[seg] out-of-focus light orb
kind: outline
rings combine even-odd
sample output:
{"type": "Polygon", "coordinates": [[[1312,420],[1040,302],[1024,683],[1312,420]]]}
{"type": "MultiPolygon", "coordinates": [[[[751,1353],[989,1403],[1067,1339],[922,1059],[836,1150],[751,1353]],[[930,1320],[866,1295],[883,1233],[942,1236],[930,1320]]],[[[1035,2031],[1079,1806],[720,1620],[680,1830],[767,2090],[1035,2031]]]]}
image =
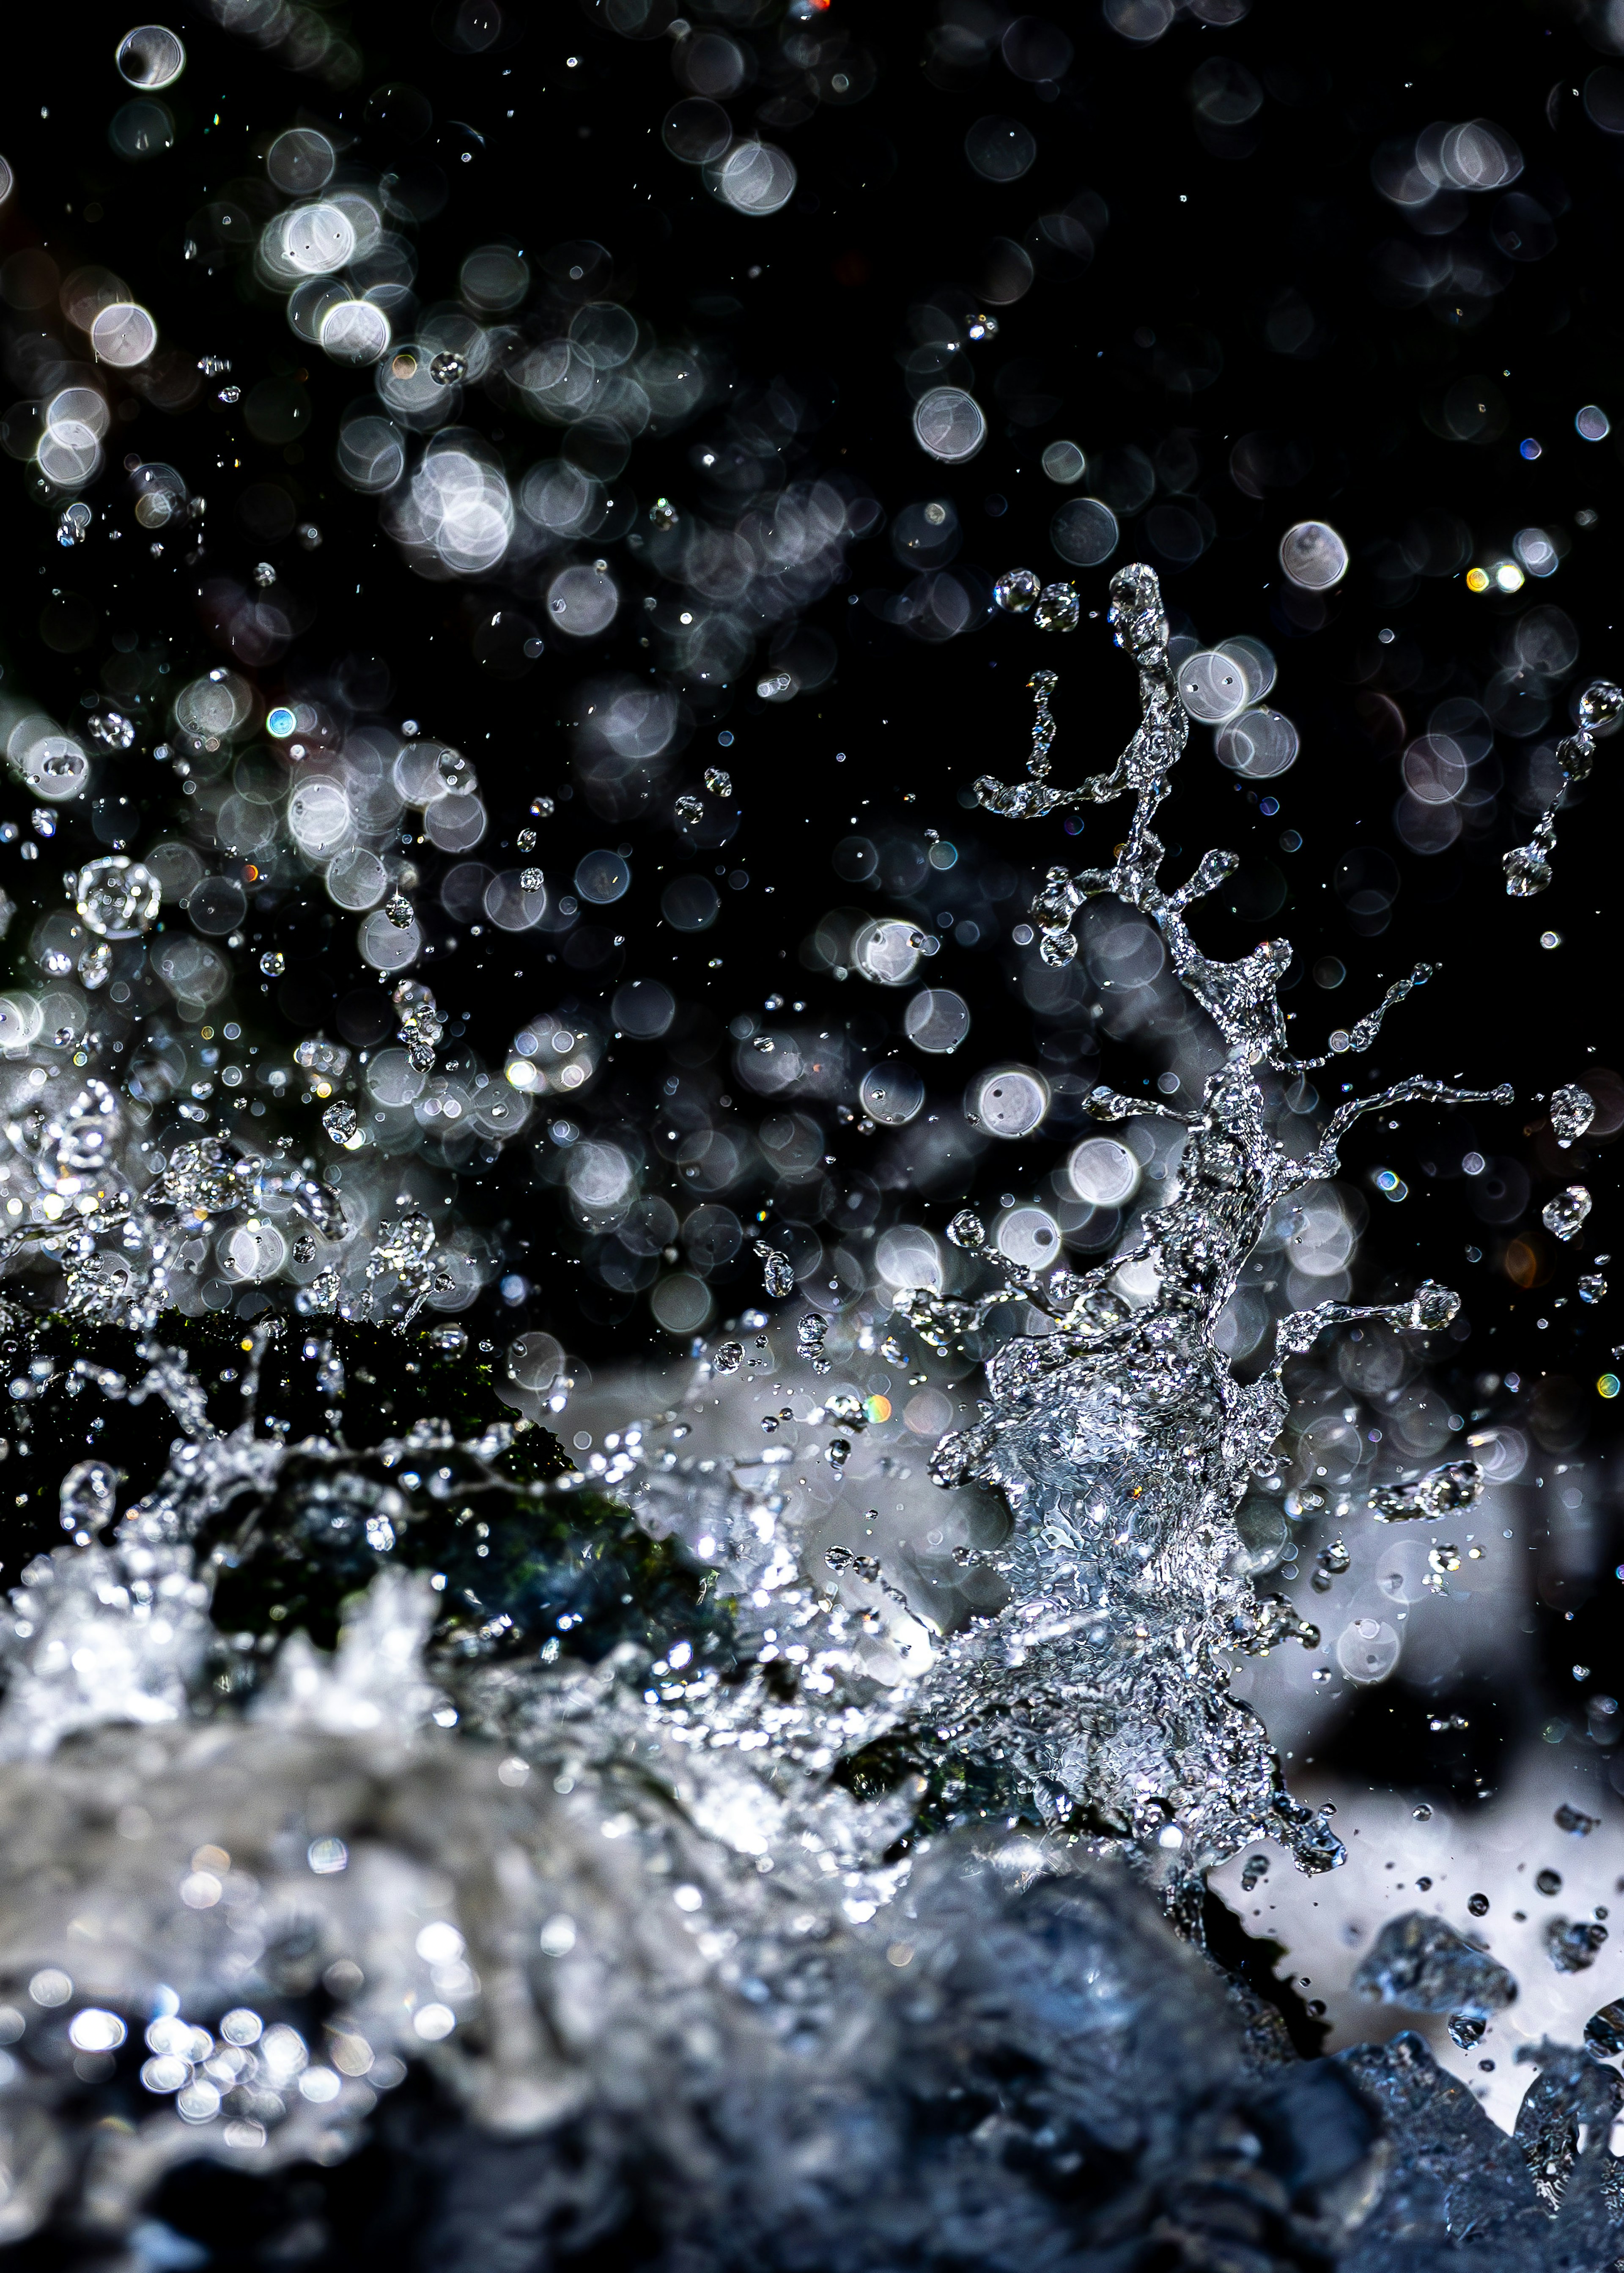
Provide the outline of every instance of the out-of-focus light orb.
{"type": "Polygon", "coordinates": [[[1619,1376],[1607,1371],[1598,1377],[1596,1384],[1598,1394],[1605,1399],[1613,1400],[1619,1395],[1620,1384],[1619,1376]]]}
{"type": "Polygon", "coordinates": [[[1349,557],[1344,541],[1330,525],[1312,519],[1294,525],[1282,539],[1279,550],[1281,564],[1289,579],[1303,589],[1316,591],[1327,589],[1339,582],[1348,571],[1349,557]]]}
{"type": "Polygon", "coordinates": [[[1500,563],[1494,571],[1494,581],[1502,591],[1514,592],[1521,589],[1525,580],[1522,568],[1514,562],[1507,561],[1500,563]]]}
{"type": "Polygon", "coordinates": [[[148,359],[156,345],[157,329],[152,316],[143,308],[133,303],[117,302],[100,310],[90,328],[90,343],[98,360],[119,369],[134,368],[148,359]]]}
{"type": "Polygon", "coordinates": [[[1543,454],[1542,446],[1537,438],[1527,437],[1519,444],[1519,454],[1526,461],[1531,461],[1538,459],[1543,454]]]}
{"type": "Polygon", "coordinates": [[[1486,572],[1480,567],[1474,566],[1468,573],[1465,580],[1469,589],[1474,593],[1480,593],[1490,589],[1491,579],[1486,572]]]}
{"type": "Polygon", "coordinates": [[[297,720],[295,712],[289,708],[281,706],[270,710],[267,719],[267,731],[273,738],[280,739],[288,738],[295,730],[297,720]]]}
{"type": "Polygon", "coordinates": [[[133,28],[124,35],[116,51],[116,65],[122,77],[131,85],[151,93],[167,87],[177,79],[186,66],[185,47],[177,34],[163,26],[147,25],[133,28]]]}
{"type": "Polygon", "coordinates": [[[941,461],[958,464],[974,456],[982,446],[987,430],[985,416],[973,397],[961,389],[944,386],[930,389],[916,404],[913,422],[916,439],[926,452],[941,461]]]}
{"type": "Polygon", "coordinates": [[[1008,1140],[1025,1136],[1037,1128],[1047,1112],[1049,1100],[1048,1084],[1038,1076],[1023,1069],[1011,1068],[989,1072],[971,1086],[970,1109],[974,1121],[990,1135],[1008,1140]]]}
{"type": "Polygon", "coordinates": [[[1285,715],[1262,705],[1244,711],[1218,729],[1214,738],[1214,749],[1222,763],[1252,779],[1274,778],[1294,765],[1301,745],[1295,725],[1285,715]]]}
{"type": "Polygon", "coordinates": [[[796,169],[786,154],[773,146],[751,139],[736,142],[719,162],[707,169],[707,178],[715,193],[735,211],[749,216],[765,216],[779,211],[793,194],[797,181],[796,169]]]}
{"type": "Polygon", "coordinates": [[[1611,431],[1611,422],[1605,411],[1599,405],[1589,404],[1581,408],[1575,416],[1575,428],[1582,439],[1593,442],[1605,439],[1611,431]]]}
{"type": "Polygon", "coordinates": [[[1531,527],[1519,530],[1513,540],[1513,549],[1520,564],[1528,574],[1542,577],[1552,575],[1560,565],[1560,557],[1550,536],[1542,529],[1531,527]]]}
{"type": "Polygon", "coordinates": [[[385,311],[371,301],[345,299],[329,309],[320,321],[320,345],[333,361],[357,366],[378,362],[387,352],[392,341],[391,327],[385,311]]]}

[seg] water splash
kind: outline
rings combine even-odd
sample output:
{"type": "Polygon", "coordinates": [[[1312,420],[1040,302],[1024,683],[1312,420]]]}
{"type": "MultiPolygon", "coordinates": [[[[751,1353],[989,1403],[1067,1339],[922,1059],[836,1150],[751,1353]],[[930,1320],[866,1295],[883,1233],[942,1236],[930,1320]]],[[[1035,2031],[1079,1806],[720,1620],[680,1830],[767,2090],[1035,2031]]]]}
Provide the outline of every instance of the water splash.
{"type": "Polygon", "coordinates": [[[1557,843],[1556,817],[1569,786],[1587,780],[1593,768],[1598,731],[1614,731],[1624,710],[1624,691],[1609,681],[1595,680],[1585,689],[1579,701],[1579,731],[1557,742],[1554,759],[1563,777],[1561,789],[1540,814],[1529,844],[1513,848],[1502,857],[1507,896],[1530,898],[1545,890],[1553,881],[1552,858],[1557,843]]]}
{"type": "MultiPolygon", "coordinates": [[[[970,1210],[949,1231],[998,1281],[967,1298],[906,1291],[897,1308],[929,1345],[950,1348],[1011,1302],[1027,1314],[990,1360],[980,1415],[936,1447],[936,1482],[994,1487],[1011,1518],[1002,1543],[960,1551],[1004,1589],[1003,1608],[944,1632],[879,1552],[810,1539],[772,1454],[719,1451],[703,1434],[723,1396],[749,1392],[744,1343],[724,1340],[667,1407],[620,1426],[572,1468],[533,1453],[564,1394],[532,1351],[502,1387],[515,1420],[470,1426],[427,1416],[364,1449],[336,1441],[346,1319],[412,1319],[435,1287],[437,1233],[412,1204],[363,1230],[310,1166],[200,1136],[139,1178],[120,1099],[102,1082],[9,1130],[8,1176],[26,1167],[41,1204],[18,1234],[63,1261],[69,1317],[135,1329],[142,1371],[50,1360],[89,1392],[168,1404],[182,1429],[159,1481],[116,1519],[117,1477],[74,1468],[62,1505],[75,1539],[30,1564],[3,1638],[12,1676],[1,1720],[0,1812],[41,1812],[39,1839],[76,1857],[85,1909],[134,1921],[92,1966],[68,1946],[65,1909],[0,1902],[0,1984],[52,1969],[134,2042],[161,1982],[174,1999],[139,2089],[175,2104],[102,2186],[116,2224],[169,2158],[341,2157],[410,2059],[430,2059],[479,2123],[522,2133],[606,2103],[674,2013],[703,2007],[713,2077],[757,2028],[791,2041],[818,1999],[872,1999],[877,1949],[898,1971],[925,1947],[954,1835],[1002,1819],[1004,1863],[1124,1858],[1195,1932],[1207,1870],[1264,1835],[1318,1872],[1342,1857],[1327,1819],[1290,1796],[1262,1724],[1228,1689],[1230,1655],[1320,1639],[1284,1598],[1253,1589],[1234,1519],[1251,1480],[1278,1475],[1286,1367],[1332,1324],[1377,1318],[1402,1335],[1447,1326],[1457,1298],[1431,1281],[1382,1306],[1327,1302],[1283,1318],[1260,1377],[1237,1382],[1214,1333],[1249,1254],[1290,1195],[1336,1173],[1340,1141],[1362,1115],[1410,1100],[1506,1101],[1417,1076],[1339,1106],[1301,1159],[1272,1133],[1280,1084],[1327,1061],[1292,1051],[1278,994],[1290,951],[1278,941],[1224,964],[1196,947],[1185,911],[1236,865],[1213,851],[1174,889],[1152,824],[1186,739],[1154,575],[1133,567],[1113,581],[1112,626],[1139,671],[1142,723],[1115,769],[1067,791],[1051,784],[1054,674],[1041,672],[1028,783],[977,784],[984,805],[1016,818],[1132,794],[1128,836],[1109,870],[1050,871],[1034,909],[1049,962],[1071,958],[1077,911],[1109,894],[1157,926],[1180,984],[1222,1038],[1223,1061],[1190,1110],[1094,1091],[1096,1121],[1153,1114],[1183,1131],[1176,1179],[1130,1251],[1086,1272],[1029,1270],[997,1254],[970,1210]],[[248,1335],[244,1418],[222,1429],[185,1358],[150,1339],[193,1236],[255,1237],[292,1214],[317,1264],[298,1308],[337,1313],[301,1351],[327,1421],[297,1440],[258,1384],[287,1327],[248,1335]],[[274,1606],[337,1642],[237,1628],[252,1572],[274,1606]],[[109,1842],[91,1819],[137,1774],[143,1819],[109,1842]],[[43,1798],[70,1737],[73,1774],[43,1798]],[[236,2043],[226,2020],[243,2012],[261,2033],[236,2043]]],[[[442,1034],[432,996],[412,981],[395,990],[402,1039],[432,1064],[442,1034]]],[[[857,1394],[837,1388],[814,1414],[838,1470],[868,1418],[857,1394]]],[[[795,1319],[793,1344],[815,1377],[830,1369],[823,1320],[795,1319]]],[[[771,1301],[794,1296],[790,1259],[764,1239],[755,1246],[771,1301]]],[[[1409,1488],[1417,1514],[1464,1505],[1468,1478],[1409,1488]]],[[[1357,1055],[1426,967],[1337,1039],[1357,1055]]],[[[344,1053],[318,1039],[299,1061],[314,1085],[342,1079],[344,1053]]]]}
{"type": "MultiPolygon", "coordinates": [[[[1239,1544],[1233,1517],[1252,1477],[1276,1471],[1274,1444],[1289,1410],[1282,1371],[1331,1324],[1374,1317],[1411,1332],[1447,1326],[1459,1298],[1428,1280],[1404,1303],[1366,1307],[1328,1302],[1281,1320],[1272,1361],[1256,1381],[1237,1383],[1214,1339],[1215,1323],[1276,1205],[1339,1167],[1339,1143],[1361,1116],[1412,1100],[1507,1103],[1509,1088],[1472,1091],[1418,1076],[1339,1106],[1304,1158],[1290,1158],[1274,1136],[1266,1076],[1299,1076],[1329,1060],[1291,1051],[1279,993],[1291,950],[1274,941],[1232,964],[1209,959],[1192,938],[1185,911],[1234,870],[1236,855],[1209,851],[1181,887],[1162,886],[1163,846],[1151,828],[1187,736],[1154,572],[1135,566],[1113,579],[1110,624],[1139,670],[1142,720],[1115,769],[1065,791],[1050,784],[1054,673],[1037,674],[1038,726],[1026,784],[977,782],[981,804],[1014,819],[1133,796],[1133,814],[1110,869],[1050,870],[1034,907],[1045,961],[1064,965],[1078,952],[1071,920],[1086,901],[1107,894],[1145,914],[1162,934],[1177,981],[1215,1025],[1227,1054],[1194,1112],[1094,1092],[1089,1109],[1103,1121],[1151,1111],[1186,1129],[1174,1193],[1144,1221],[1136,1248],[1085,1272],[1040,1277],[993,1256],[1007,1283],[968,1304],[915,1292],[905,1310],[939,1345],[960,1337],[999,1302],[1019,1298],[1039,1315],[1042,1330],[1008,1341],[988,1363],[989,1396],[979,1422],[943,1440],[933,1469],[944,1486],[971,1480],[1001,1489],[1016,1519],[1010,1544],[995,1558],[1011,1595],[998,1621],[947,1644],[930,1692],[957,1744],[996,1753],[1053,1822],[1129,1842],[1180,1902],[1213,1864],[1268,1828],[1311,1870],[1330,1867],[1342,1851],[1323,1820],[1289,1799],[1261,1727],[1228,1692],[1223,1653],[1319,1639],[1279,1597],[1259,1601],[1229,1568],[1239,1544]]],[[[1423,964],[1340,1039],[1354,1054],[1370,1047],[1387,1013],[1432,973],[1423,964]]],[[[950,1231],[959,1244],[985,1249],[981,1223],[965,1214],[950,1231]]]]}

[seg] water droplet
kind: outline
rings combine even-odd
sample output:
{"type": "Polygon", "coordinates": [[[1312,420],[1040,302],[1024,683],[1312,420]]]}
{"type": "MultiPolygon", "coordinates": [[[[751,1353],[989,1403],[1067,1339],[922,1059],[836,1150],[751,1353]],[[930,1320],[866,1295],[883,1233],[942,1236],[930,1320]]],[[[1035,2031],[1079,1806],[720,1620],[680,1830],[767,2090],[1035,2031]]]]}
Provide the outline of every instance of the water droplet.
{"type": "Polygon", "coordinates": [[[1587,728],[1612,724],[1624,714],[1624,690],[1613,682],[1599,679],[1590,683],[1581,695],[1578,708],[1582,722],[1587,728]]]}
{"type": "Polygon", "coordinates": [[[1589,1129],[1596,1110],[1595,1099],[1579,1084],[1566,1084],[1553,1091],[1550,1102],[1550,1118],[1560,1145],[1564,1150],[1589,1129]]]}
{"type": "Polygon", "coordinates": [[[1044,587],[1036,604],[1034,619],[1039,630],[1049,632],[1070,633],[1076,629],[1080,619],[1080,599],[1075,587],[1068,583],[1056,582],[1044,587]]]}
{"type": "Polygon", "coordinates": [[[77,967],[79,979],[88,990],[96,991],[107,984],[112,974],[113,956],[111,949],[106,941],[100,941],[86,949],[80,957],[77,967]]]}
{"type": "Polygon", "coordinates": [[[446,350],[434,355],[430,364],[430,377],[438,386],[447,386],[460,383],[467,376],[467,358],[460,353],[446,350]]]}
{"type": "Polygon", "coordinates": [[[1014,568],[1000,575],[994,585],[994,596],[997,604],[1007,611],[1019,614],[1028,612],[1038,599],[1041,589],[1040,578],[1028,568],[1014,568]]]}
{"type": "Polygon", "coordinates": [[[1538,845],[1529,844],[1514,848],[1503,856],[1502,863],[1508,895],[1516,897],[1533,896],[1547,889],[1552,881],[1553,872],[1549,861],[1538,845]]]}
{"type": "Polygon", "coordinates": [[[753,1250],[763,1264],[763,1282],[767,1295],[773,1300],[786,1299],[794,1292],[794,1274],[787,1257],[764,1242],[756,1241],[753,1250]]]}
{"type": "Polygon", "coordinates": [[[1541,1219],[1546,1229],[1564,1242],[1571,1241],[1579,1232],[1590,1212],[1593,1204],[1590,1191],[1582,1184],[1573,1184],[1549,1200],[1541,1212],[1541,1219]]]}

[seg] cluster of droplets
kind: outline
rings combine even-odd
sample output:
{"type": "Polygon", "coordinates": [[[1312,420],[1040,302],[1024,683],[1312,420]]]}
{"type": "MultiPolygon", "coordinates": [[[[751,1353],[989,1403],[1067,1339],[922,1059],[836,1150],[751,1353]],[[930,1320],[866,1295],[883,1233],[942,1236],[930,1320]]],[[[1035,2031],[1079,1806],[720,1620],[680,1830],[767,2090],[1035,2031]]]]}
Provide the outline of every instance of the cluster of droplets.
{"type": "Polygon", "coordinates": [[[1508,896],[1522,898],[1534,896],[1548,888],[1553,879],[1552,858],[1557,843],[1556,817],[1569,785],[1586,782],[1593,768],[1598,735],[1615,731],[1624,710],[1624,690],[1610,681],[1595,680],[1584,689],[1578,701],[1578,730],[1557,742],[1554,760],[1562,776],[1562,789],[1540,814],[1530,842],[1509,851],[1502,859],[1508,896]]]}

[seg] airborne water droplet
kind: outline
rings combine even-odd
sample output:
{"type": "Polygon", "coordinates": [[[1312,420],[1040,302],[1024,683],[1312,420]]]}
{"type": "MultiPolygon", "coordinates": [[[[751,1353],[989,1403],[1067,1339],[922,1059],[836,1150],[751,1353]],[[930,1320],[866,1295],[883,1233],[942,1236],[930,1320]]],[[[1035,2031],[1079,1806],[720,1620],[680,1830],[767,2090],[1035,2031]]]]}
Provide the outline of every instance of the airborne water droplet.
{"type": "Polygon", "coordinates": [[[1028,568],[1014,568],[1001,574],[994,584],[994,597],[1000,608],[1016,614],[1029,612],[1038,598],[1041,589],[1040,578],[1028,568]]]}
{"type": "Polygon", "coordinates": [[[1586,1132],[1593,1119],[1596,1109],[1595,1100],[1588,1091],[1575,1083],[1559,1087],[1553,1094],[1550,1102],[1550,1118],[1560,1144],[1564,1150],[1586,1132]]]}
{"type": "Polygon", "coordinates": [[[1593,1204],[1590,1191],[1582,1184],[1573,1184],[1553,1197],[1542,1210],[1541,1219],[1546,1229],[1563,1242],[1570,1242],[1576,1236],[1590,1213],[1593,1204]]]}

